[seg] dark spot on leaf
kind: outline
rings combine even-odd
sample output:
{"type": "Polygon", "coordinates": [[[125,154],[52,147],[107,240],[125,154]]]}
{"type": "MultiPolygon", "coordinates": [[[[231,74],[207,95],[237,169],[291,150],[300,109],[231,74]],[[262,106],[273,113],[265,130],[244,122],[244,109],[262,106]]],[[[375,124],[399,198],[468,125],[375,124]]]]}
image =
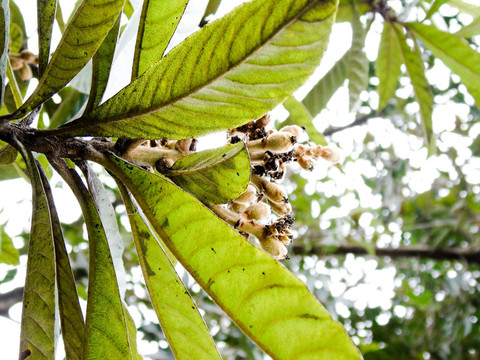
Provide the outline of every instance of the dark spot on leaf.
{"type": "Polygon", "coordinates": [[[195,306],[192,306],[192,309],[195,309],[195,306]]]}
{"type": "Polygon", "coordinates": [[[222,158],[225,158],[226,156],[226,154],[222,154],[222,158]]]}
{"type": "Polygon", "coordinates": [[[239,176],[239,174],[240,173],[236,172],[236,175],[239,176]]]}
{"type": "Polygon", "coordinates": [[[216,254],[216,252],[214,248],[212,246],[211,250],[216,254]]]}
{"type": "Polygon", "coordinates": [[[230,273],[230,270],[228,270],[228,273],[230,273]]]}
{"type": "Polygon", "coordinates": [[[25,349],[27,350],[22,351],[19,357],[19,360],[23,360],[28,358],[31,354],[31,350],[29,349],[25,349]]]}
{"type": "Polygon", "coordinates": [[[299,317],[309,319],[319,320],[320,318],[317,316],[309,314],[301,314],[303,315],[299,315],[299,317]]]}
{"type": "Polygon", "coordinates": [[[254,326],[250,325],[249,324],[249,328],[252,328],[254,326]]]}
{"type": "Polygon", "coordinates": [[[83,55],[88,56],[88,53],[86,52],[83,53],[85,54],[83,55]]]}
{"type": "Polygon", "coordinates": [[[262,275],[265,275],[265,272],[262,272],[262,275]]]}
{"type": "Polygon", "coordinates": [[[244,271],[245,271],[245,268],[241,269],[244,271]]]}
{"type": "Polygon", "coordinates": [[[187,295],[188,295],[188,291],[185,291],[184,294],[187,295]]]}

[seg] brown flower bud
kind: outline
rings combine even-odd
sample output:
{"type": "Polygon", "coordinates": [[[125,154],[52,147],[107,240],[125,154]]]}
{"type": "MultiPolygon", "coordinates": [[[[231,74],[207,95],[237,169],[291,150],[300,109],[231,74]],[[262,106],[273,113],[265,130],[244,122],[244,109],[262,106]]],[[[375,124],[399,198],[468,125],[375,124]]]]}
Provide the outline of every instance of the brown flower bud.
{"type": "Polygon", "coordinates": [[[255,175],[252,179],[261,192],[263,192],[266,196],[266,197],[275,202],[282,202],[286,200],[288,196],[286,189],[282,186],[274,182],[271,182],[265,179],[255,175]]]}
{"type": "Polygon", "coordinates": [[[246,210],[249,205],[250,204],[237,202],[236,201],[232,201],[228,204],[228,208],[232,211],[239,214],[244,212],[246,210]]]}
{"type": "Polygon", "coordinates": [[[269,200],[267,200],[268,203],[271,207],[274,212],[281,216],[286,215],[292,212],[292,207],[290,203],[284,201],[282,202],[276,202],[269,200]]]}
{"type": "Polygon", "coordinates": [[[301,127],[297,125],[288,125],[290,126],[286,126],[279,130],[282,132],[286,132],[298,138],[299,137],[304,133],[304,129],[301,127]]]}
{"type": "Polygon", "coordinates": [[[297,159],[298,163],[303,169],[308,170],[312,170],[315,164],[315,160],[311,157],[306,154],[304,154],[297,159]]]}
{"type": "Polygon", "coordinates": [[[285,259],[289,259],[288,251],[284,244],[274,236],[268,236],[260,240],[260,243],[263,249],[270,254],[276,259],[278,260],[285,259]]]}
{"type": "Polygon", "coordinates": [[[248,204],[250,204],[256,200],[257,198],[257,193],[255,188],[253,185],[249,184],[244,192],[238,197],[234,200],[236,202],[248,204]]]}
{"type": "Polygon", "coordinates": [[[340,154],[338,150],[331,147],[322,147],[321,145],[317,145],[314,150],[314,156],[317,158],[323,158],[328,161],[332,163],[336,163],[338,162],[340,158],[340,154]]]}
{"type": "Polygon", "coordinates": [[[22,60],[24,60],[24,62],[32,64],[37,64],[38,62],[38,57],[28,50],[22,50],[19,55],[22,60]]]}
{"type": "Polygon", "coordinates": [[[292,150],[296,141],[296,136],[290,134],[286,132],[275,132],[267,137],[265,145],[265,148],[273,152],[281,153],[288,152],[292,150]]]}
{"type": "Polygon", "coordinates": [[[24,66],[24,64],[23,60],[18,57],[14,56],[13,57],[11,53],[10,55],[10,59],[12,70],[18,70],[24,66]]]}
{"type": "Polygon", "coordinates": [[[270,206],[263,202],[258,202],[260,203],[255,203],[251,205],[245,210],[244,215],[247,219],[260,221],[266,219],[271,213],[271,211],[270,206]]]}
{"type": "Polygon", "coordinates": [[[290,245],[291,241],[292,241],[291,237],[289,237],[286,235],[282,235],[278,236],[279,241],[281,241],[285,247],[289,245],[290,245]]]}
{"type": "Polygon", "coordinates": [[[20,77],[23,81],[27,81],[31,79],[33,75],[32,71],[29,65],[28,65],[24,63],[24,67],[23,65],[19,70],[18,68],[18,73],[20,77]]]}

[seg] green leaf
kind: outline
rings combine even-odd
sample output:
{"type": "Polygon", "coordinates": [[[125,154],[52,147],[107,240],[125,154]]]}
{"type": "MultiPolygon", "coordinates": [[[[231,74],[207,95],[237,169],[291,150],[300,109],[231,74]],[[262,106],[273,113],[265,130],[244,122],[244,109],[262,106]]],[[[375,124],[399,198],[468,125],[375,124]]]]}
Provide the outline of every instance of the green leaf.
{"type": "Polygon", "coordinates": [[[290,116],[297,125],[301,126],[305,126],[307,132],[310,139],[315,143],[321,145],[326,146],[328,145],[322,134],[315,128],[312,118],[306,107],[292,96],[283,103],[284,107],[290,112],[290,116]]]}
{"type": "Polygon", "coordinates": [[[94,203],[90,195],[84,186],[78,174],[64,163],[52,163],[72,189],[81,206],[87,228],[89,243],[89,273],[88,294],[83,355],[83,359],[131,359],[132,355],[124,310],[118,287],[115,271],[106,235],[94,203]]]}
{"type": "Polygon", "coordinates": [[[39,75],[41,76],[44,72],[46,68],[49,61],[51,41],[52,32],[55,16],[57,4],[57,0],[37,0],[37,13],[38,29],[37,27],[39,42],[39,75]]]}
{"type": "Polygon", "coordinates": [[[81,100],[84,95],[82,93],[71,87],[67,87],[62,89],[60,93],[62,96],[62,100],[58,106],[56,110],[50,118],[49,129],[55,128],[64,123],[74,116],[79,105],[79,101],[81,100]]]}
{"type": "Polygon", "coordinates": [[[249,243],[231,227],[217,217],[196,199],[163,177],[148,172],[128,163],[117,157],[110,155],[99,160],[123,182],[131,192],[154,228],[177,258],[201,286],[250,338],[275,359],[360,359],[361,355],[348,337],[342,325],[332,320],[324,308],[300,280],[269,255],[249,243]]]}
{"type": "Polygon", "coordinates": [[[395,24],[394,27],[397,38],[400,45],[402,59],[405,65],[413,87],[415,97],[420,109],[420,116],[422,121],[428,149],[430,154],[435,151],[435,140],[433,132],[432,123],[433,95],[429,84],[425,75],[425,70],[418,45],[415,41],[415,49],[413,51],[407,43],[403,30],[399,25],[395,24]]]}
{"type": "Polygon", "coordinates": [[[354,14],[355,16],[352,22],[352,45],[348,53],[347,77],[349,81],[348,85],[349,95],[349,108],[351,112],[356,112],[361,103],[360,97],[360,93],[366,89],[368,85],[369,62],[363,49],[365,42],[366,33],[360,21],[358,11],[353,4],[354,10],[354,14]]]}
{"type": "Polygon", "coordinates": [[[9,3],[8,0],[2,0],[0,3],[0,108],[3,104],[5,85],[5,81],[7,74],[8,49],[9,45],[9,35],[10,13],[9,3]]]}
{"type": "Polygon", "coordinates": [[[195,304],[188,291],[184,286],[168,257],[141,216],[140,211],[135,208],[125,187],[119,186],[128,213],[135,245],[150,298],[165,335],[176,359],[191,359],[194,353],[197,360],[221,359],[211,337],[195,304]]]}
{"type": "Polygon", "coordinates": [[[256,0],[242,4],[226,16],[207,25],[184,41],[151,67],[140,77],[95,110],[55,131],[59,135],[95,135],[105,134],[135,138],[166,138],[177,139],[193,137],[215,131],[233,128],[263,115],[286,98],[303,83],[318,65],[327,43],[336,8],[335,0],[287,0],[275,1],[256,0]]]}
{"type": "Polygon", "coordinates": [[[236,198],[243,193],[249,184],[251,171],[248,151],[244,143],[242,142],[232,145],[225,145],[219,148],[202,151],[184,157],[177,161],[170,170],[164,174],[179,186],[190,192],[204,203],[224,204],[236,198]]]}
{"type": "Polygon", "coordinates": [[[480,106],[480,54],[471,48],[467,43],[453,35],[439,30],[434,26],[415,23],[409,23],[408,27],[424,44],[433,54],[441,60],[455,73],[459,76],[479,106],[480,106]]]}
{"type": "Polygon", "coordinates": [[[10,18],[10,35],[12,42],[10,47],[10,51],[13,52],[18,53],[22,48],[26,48],[27,42],[25,25],[24,21],[23,16],[18,6],[13,0],[9,0],[10,18]]]}
{"type": "Polygon", "coordinates": [[[142,356],[138,354],[137,347],[137,329],[135,323],[133,319],[129,313],[127,308],[124,303],[123,307],[123,311],[125,316],[126,325],[128,334],[128,338],[131,349],[131,355],[132,353],[131,359],[134,360],[142,360],[143,358],[142,356]]]}
{"type": "Polygon", "coordinates": [[[105,91],[111,68],[120,28],[120,16],[119,16],[96,53],[92,60],[92,82],[88,102],[85,108],[85,112],[89,112],[99,104],[105,91]]]}
{"type": "Polygon", "coordinates": [[[43,171],[39,171],[49,207],[54,245],[56,269],[56,279],[58,290],[58,303],[62,336],[65,348],[66,359],[82,359],[82,355],[84,342],[84,321],[77,294],[75,281],[66,248],[60,223],[47,177],[43,171]]]}
{"type": "Polygon", "coordinates": [[[480,17],[477,17],[468,25],[462,28],[454,34],[458,37],[470,38],[476,35],[480,35],[480,17]]]}
{"type": "Polygon", "coordinates": [[[24,288],[20,343],[20,359],[54,359],[55,347],[55,337],[54,333],[55,323],[55,259],[50,217],[47,199],[40,178],[36,163],[30,151],[18,141],[15,145],[22,155],[27,166],[32,186],[32,204],[33,208],[27,265],[27,273],[24,288]]]}
{"type": "Polygon", "coordinates": [[[0,227],[0,263],[11,265],[19,265],[19,255],[18,250],[14,246],[12,240],[4,231],[2,227],[0,227]]]}
{"type": "Polygon", "coordinates": [[[480,7],[477,5],[473,4],[460,0],[450,0],[448,4],[455,7],[462,12],[470,15],[474,17],[476,17],[480,16],[480,7]]]}
{"type": "Polygon", "coordinates": [[[378,91],[379,95],[379,100],[378,111],[382,110],[394,93],[397,87],[398,80],[401,74],[402,55],[399,42],[397,41],[394,26],[389,22],[384,20],[384,26],[380,43],[376,64],[376,74],[379,79],[378,91]]]}
{"type": "Polygon", "coordinates": [[[8,165],[12,164],[16,161],[18,153],[18,151],[12,146],[3,142],[4,141],[0,141],[0,165],[8,165]]]}
{"type": "Polygon", "coordinates": [[[162,0],[156,1],[148,0],[143,3],[142,13],[140,19],[133,63],[132,74],[132,81],[142,74],[152,65],[161,59],[180,20],[187,4],[189,0],[162,0]]]}
{"type": "Polygon", "coordinates": [[[221,0],[209,0],[205,11],[201,21],[200,22],[200,27],[202,27],[208,23],[207,18],[212,15],[215,15],[221,3],[221,0]]]}
{"type": "MultiPolygon", "coordinates": [[[[355,17],[358,17],[358,14],[354,14],[354,10],[352,7],[352,0],[340,0],[339,3],[336,19],[336,23],[343,22],[352,22],[355,17]]],[[[372,10],[372,6],[369,3],[359,2],[356,5],[358,13],[362,15],[372,10]]]]}
{"type": "Polygon", "coordinates": [[[42,103],[65,86],[87,63],[92,57],[100,46],[117,19],[125,0],[84,0],[68,25],[59,44],[41,78],[37,87],[33,93],[23,106],[17,110],[15,116],[21,116],[25,114],[42,103]]]}
{"type": "Polygon", "coordinates": [[[325,107],[330,99],[339,87],[343,85],[347,77],[347,70],[349,62],[349,53],[347,52],[323,77],[312,89],[302,101],[306,108],[314,117],[320,113],[325,107]]]}
{"type": "Polygon", "coordinates": [[[442,5],[450,1],[451,0],[435,0],[429,9],[425,17],[425,19],[429,19],[433,14],[437,12],[442,5]]]}

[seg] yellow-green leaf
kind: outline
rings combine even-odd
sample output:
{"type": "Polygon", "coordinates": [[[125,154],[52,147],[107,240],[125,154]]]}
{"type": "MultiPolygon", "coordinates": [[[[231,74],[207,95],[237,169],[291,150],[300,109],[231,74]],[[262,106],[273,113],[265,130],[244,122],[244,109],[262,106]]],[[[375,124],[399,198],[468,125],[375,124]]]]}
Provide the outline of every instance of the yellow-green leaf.
{"type": "Polygon", "coordinates": [[[331,319],[327,312],[301,281],[268,254],[253,246],[231,227],[217,217],[195,198],[163,177],[148,172],[111,155],[98,160],[118,177],[130,190],[152,225],[176,257],[202,287],[251,339],[275,359],[334,359],[341,360],[362,358],[360,354],[346,333],[342,325],[331,319]]]}
{"type": "Polygon", "coordinates": [[[39,60],[39,75],[41,76],[45,70],[49,61],[51,40],[53,25],[55,18],[56,9],[57,5],[57,0],[37,0],[37,16],[38,24],[39,54],[38,53],[39,60]]]}
{"type": "Polygon", "coordinates": [[[394,27],[391,22],[384,21],[384,25],[380,42],[376,65],[376,74],[379,79],[378,91],[379,95],[379,100],[378,111],[384,108],[389,100],[395,92],[401,72],[402,56],[399,42],[397,41],[394,27]]]}
{"type": "Polygon", "coordinates": [[[120,16],[118,16],[117,20],[105,38],[92,60],[92,82],[88,102],[85,108],[86,113],[94,108],[97,107],[101,100],[107,85],[107,82],[109,77],[120,28],[120,16]]]}
{"type": "Polygon", "coordinates": [[[16,161],[18,153],[18,151],[12,146],[8,144],[6,144],[2,141],[0,141],[0,165],[8,165],[12,164],[16,161]]]}
{"type": "Polygon", "coordinates": [[[11,265],[19,265],[19,255],[18,251],[14,246],[11,238],[5,232],[0,225],[0,263],[11,265]]]}
{"type": "Polygon", "coordinates": [[[194,353],[197,360],[206,360],[221,359],[211,337],[195,304],[188,291],[184,286],[168,257],[151,231],[144,221],[139,211],[135,208],[125,187],[119,185],[129,218],[136,249],[151,301],[171,349],[177,360],[184,359],[191,359],[194,353]]]}
{"type": "Polygon", "coordinates": [[[288,110],[292,119],[297,125],[301,126],[305,126],[307,132],[310,139],[315,143],[321,145],[326,146],[328,145],[322,134],[315,128],[312,117],[307,109],[302,103],[298,101],[292,96],[283,103],[284,107],[288,110]]]}
{"type": "Polygon", "coordinates": [[[432,15],[438,11],[441,6],[447,2],[451,1],[449,0],[434,0],[425,17],[425,19],[429,19],[432,15]]]}
{"type": "Polygon", "coordinates": [[[58,304],[62,334],[65,350],[66,359],[82,359],[82,355],[84,342],[84,321],[77,294],[75,281],[66,248],[60,223],[49,184],[46,176],[43,171],[39,171],[49,207],[51,222],[52,233],[54,241],[54,245],[56,269],[56,279],[58,291],[58,304]]]}
{"type": "Polygon", "coordinates": [[[263,115],[286,98],[298,88],[318,66],[327,43],[336,8],[336,0],[255,0],[243,4],[226,16],[207,25],[187,39],[152,66],[140,77],[95,110],[55,131],[58,135],[110,135],[137,138],[168,138],[177,139],[193,137],[215,131],[233,128],[263,115]]]}
{"type": "Polygon", "coordinates": [[[54,359],[55,349],[55,337],[54,333],[55,323],[55,261],[53,239],[48,205],[45,193],[40,178],[36,163],[30,151],[18,141],[15,145],[22,155],[26,163],[32,186],[32,204],[33,208],[27,265],[27,271],[23,301],[20,342],[20,358],[29,360],[40,359],[54,359]]]}
{"type": "Polygon", "coordinates": [[[454,34],[458,37],[470,38],[476,35],[480,35],[480,17],[476,17],[470,24],[462,28],[454,34]]]}
{"type": "Polygon", "coordinates": [[[413,51],[407,43],[405,35],[400,25],[395,24],[394,27],[395,33],[400,46],[402,59],[405,65],[413,87],[415,98],[416,99],[420,109],[420,114],[429,153],[433,153],[435,150],[435,140],[432,125],[433,95],[430,86],[426,78],[424,66],[418,45],[415,41],[413,51]]]}
{"type": "Polygon", "coordinates": [[[83,353],[83,359],[132,359],[132,354],[122,300],[121,300],[112,258],[104,229],[92,198],[86,189],[77,173],[64,163],[54,163],[56,168],[72,189],[81,206],[87,228],[89,243],[89,275],[87,309],[85,323],[85,335],[83,353]]]}
{"type": "Polygon", "coordinates": [[[455,73],[459,76],[479,106],[480,106],[480,54],[474,50],[465,42],[454,35],[438,30],[435,26],[416,23],[409,23],[408,27],[424,44],[433,54],[441,60],[455,73]]]}
{"type": "Polygon", "coordinates": [[[65,86],[86,64],[92,57],[100,46],[115,22],[122,8],[124,0],[84,0],[80,5],[67,27],[60,42],[42,76],[37,87],[29,98],[21,108],[17,110],[14,116],[22,116],[42,103],[65,86]]]}
{"type": "Polygon", "coordinates": [[[178,185],[191,193],[203,202],[207,203],[220,204],[226,203],[236,198],[245,191],[249,183],[251,170],[248,151],[243,141],[233,145],[225,145],[219,148],[202,151],[184,157],[176,162],[171,169],[164,174],[178,185]]]}
{"type": "Polygon", "coordinates": [[[143,5],[138,32],[134,57],[132,72],[132,80],[143,74],[148,68],[162,58],[165,50],[167,47],[173,34],[174,33],[186,7],[188,0],[159,0],[155,1],[151,0],[145,0],[143,5]]]}

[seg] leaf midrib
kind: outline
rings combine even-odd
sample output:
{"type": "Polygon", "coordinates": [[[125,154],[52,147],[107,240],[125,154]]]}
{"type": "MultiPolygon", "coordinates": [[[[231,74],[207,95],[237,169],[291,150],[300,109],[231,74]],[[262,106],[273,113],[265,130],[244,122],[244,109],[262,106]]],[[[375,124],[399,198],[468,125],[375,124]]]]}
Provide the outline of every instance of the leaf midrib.
{"type": "MultiPolygon", "coordinates": [[[[293,17],[286,23],[271,34],[267,39],[240,61],[230,67],[225,71],[218,74],[202,84],[194,88],[177,98],[156,107],[152,107],[147,110],[136,112],[134,108],[132,112],[110,117],[105,123],[99,124],[95,124],[92,126],[102,126],[108,123],[115,123],[140,117],[157,112],[163,108],[170,106],[174,106],[175,104],[207,87],[211,84],[245,63],[257,53],[267,46],[283,31],[290,26],[316,5],[320,3],[320,0],[314,0],[306,5],[297,15],[293,17]]],[[[84,123],[74,126],[59,129],[55,132],[59,133],[67,131],[71,129],[81,128],[89,125],[84,123]]],[[[95,119],[96,112],[95,111],[77,120],[81,122],[82,118],[85,119],[91,120],[95,119]]],[[[148,75],[148,70],[138,78],[148,75]]],[[[205,26],[211,26],[214,24],[212,23],[205,26]]],[[[101,110],[100,106],[97,110],[101,110]]]]}

